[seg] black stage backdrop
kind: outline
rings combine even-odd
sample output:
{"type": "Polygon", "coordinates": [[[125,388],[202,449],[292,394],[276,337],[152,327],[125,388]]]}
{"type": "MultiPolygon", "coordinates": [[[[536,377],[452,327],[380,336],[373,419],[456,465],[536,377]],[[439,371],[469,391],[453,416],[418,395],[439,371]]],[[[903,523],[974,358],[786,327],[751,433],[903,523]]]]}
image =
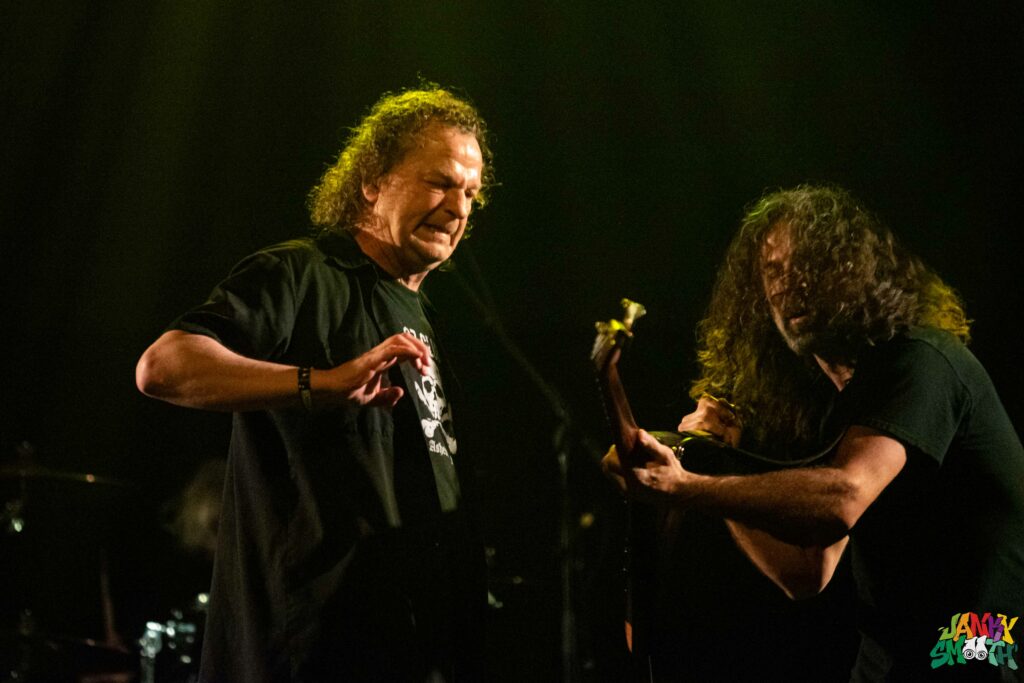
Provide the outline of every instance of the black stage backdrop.
{"type": "MultiPolygon", "coordinates": [[[[463,90],[475,100],[493,129],[499,187],[458,256],[458,272],[429,277],[427,290],[446,315],[448,353],[456,360],[462,391],[455,419],[463,450],[477,458],[497,608],[490,636],[494,680],[616,680],[621,662],[617,613],[622,506],[595,466],[607,437],[588,360],[594,321],[616,314],[618,298],[629,295],[650,310],[623,371],[642,425],[670,429],[690,407],[694,335],[718,263],[743,207],[765,189],[808,181],[833,181],[852,189],[963,294],[975,323],[973,349],[988,367],[1017,426],[1024,417],[1017,322],[1021,309],[1019,217],[1024,81],[1024,24],[1018,2],[563,3],[498,0],[474,2],[15,2],[0,7],[2,285],[3,359],[0,453],[7,467],[31,450],[36,466],[117,479],[105,488],[38,478],[36,500],[62,501],[26,519],[35,541],[4,532],[4,558],[22,558],[4,603],[6,621],[28,606],[40,632],[96,636],[96,566],[107,556],[120,628],[130,640],[203,584],[160,527],[160,505],[180,491],[202,461],[225,455],[229,418],[176,408],[144,398],[134,388],[135,359],[177,314],[198,303],[238,259],[259,247],[306,232],[304,197],[353,124],[382,92],[415,85],[421,77],[463,90]],[[562,411],[571,415],[564,487],[554,442],[562,411]],[[568,517],[569,561],[559,538],[568,517]]],[[[766,640],[763,623],[747,620],[680,649],[708,649],[708,657],[743,658],[747,642],[766,640]]],[[[846,641],[826,629],[811,646],[846,641]]],[[[956,538],[959,516],[936,512],[956,538]]],[[[970,501],[951,501],[951,509],[976,509],[970,501]]],[[[727,620],[704,613],[711,629],[727,620]]],[[[813,637],[801,631],[771,637],[813,637]]]]}

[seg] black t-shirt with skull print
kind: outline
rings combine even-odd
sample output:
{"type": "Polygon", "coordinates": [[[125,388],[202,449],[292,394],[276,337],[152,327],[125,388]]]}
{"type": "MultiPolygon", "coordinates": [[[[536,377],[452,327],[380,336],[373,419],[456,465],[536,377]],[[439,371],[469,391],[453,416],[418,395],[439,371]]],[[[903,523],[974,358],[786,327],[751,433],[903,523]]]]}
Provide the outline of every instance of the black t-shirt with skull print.
{"type": "Polygon", "coordinates": [[[402,332],[414,336],[427,345],[431,354],[431,364],[422,375],[408,361],[397,365],[388,373],[392,384],[402,386],[406,393],[394,408],[395,432],[396,454],[394,463],[396,495],[404,526],[437,518],[440,512],[449,512],[457,508],[460,492],[453,461],[458,448],[453,429],[451,410],[441,379],[441,361],[432,327],[424,311],[421,296],[395,281],[382,281],[374,292],[381,305],[378,309],[385,312],[380,321],[382,337],[402,332]]]}

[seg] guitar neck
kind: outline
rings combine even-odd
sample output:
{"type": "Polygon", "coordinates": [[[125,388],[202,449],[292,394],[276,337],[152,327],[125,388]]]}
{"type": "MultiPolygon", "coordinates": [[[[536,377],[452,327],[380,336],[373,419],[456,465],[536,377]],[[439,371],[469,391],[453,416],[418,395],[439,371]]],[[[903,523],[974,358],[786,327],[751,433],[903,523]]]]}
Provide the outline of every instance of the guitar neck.
{"type": "Polygon", "coordinates": [[[618,370],[618,360],[621,353],[621,349],[615,349],[606,367],[598,375],[602,395],[613,438],[620,457],[626,457],[634,451],[638,436],[638,427],[630,407],[618,370]]]}
{"type": "MultiPolygon", "coordinates": [[[[629,463],[635,456],[639,430],[628,401],[618,370],[618,364],[624,347],[632,336],[632,324],[645,313],[644,306],[624,298],[621,303],[623,310],[622,320],[612,320],[595,324],[598,332],[591,355],[595,366],[608,421],[621,463],[629,463]]],[[[657,547],[654,534],[645,533],[649,528],[656,528],[651,515],[659,513],[653,506],[636,506],[629,504],[629,543],[627,570],[630,578],[626,604],[625,636],[627,647],[632,654],[637,673],[650,670],[643,664],[647,660],[650,620],[654,597],[652,575],[657,563],[657,547]]]]}
{"type": "Polygon", "coordinates": [[[618,373],[618,363],[628,339],[632,336],[631,330],[634,322],[646,313],[643,305],[624,298],[621,302],[623,309],[622,321],[614,320],[596,323],[598,333],[591,356],[595,365],[608,420],[611,428],[616,447],[621,457],[625,458],[634,452],[638,435],[638,429],[618,373]]]}

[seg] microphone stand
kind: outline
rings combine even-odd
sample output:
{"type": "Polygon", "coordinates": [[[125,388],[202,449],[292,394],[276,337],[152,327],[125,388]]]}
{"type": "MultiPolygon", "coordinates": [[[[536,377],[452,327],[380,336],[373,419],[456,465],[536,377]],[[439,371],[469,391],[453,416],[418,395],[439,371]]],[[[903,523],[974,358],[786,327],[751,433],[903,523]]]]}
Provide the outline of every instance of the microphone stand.
{"type": "MultiPolygon", "coordinates": [[[[476,283],[470,283],[457,267],[451,273],[483,320],[484,325],[490,329],[508,355],[526,375],[545,400],[558,421],[552,437],[552,444],[558,463],[560,495],[560,522],[559,545],[561,602],[561,659],[564,683],[575,683],[581,679],[577,651],[577,630],[573,597],[573,527],[569,489],[569,437],[576,433],[573,419],[564,400],[556,388],[545,379],[519,346],[508,334],[498,315],[488,288],[477,263],[467,245],[463,244],[459,250],[460,258],[456,260],[467,267],[476,283]]],[[[594,454],[601,453],[588,438],[580,437],[583,445],[594,454]]]]}

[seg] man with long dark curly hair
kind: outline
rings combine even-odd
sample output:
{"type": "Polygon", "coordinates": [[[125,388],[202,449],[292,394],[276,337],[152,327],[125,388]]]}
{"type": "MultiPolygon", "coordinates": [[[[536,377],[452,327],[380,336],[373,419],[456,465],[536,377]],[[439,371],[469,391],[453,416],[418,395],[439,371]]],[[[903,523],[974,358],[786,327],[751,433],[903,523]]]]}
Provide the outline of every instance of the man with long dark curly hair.
{"type": "Polygon", "coordinates": [[[490,154],[483,120],[470,103],[446,90],[431,85],[381,98],[362,121],[308,199],[316,236],[270,247],[242,260],[202,305],[181,316],[140,358],[136,382],[143,393],[181,406],[235,412],[203,652],[201,680],[258,683],[285,681],[466,681],[480,678],[482,613],[486,608],[483,551],[467,510],[471,500],[466,454],[458,449],[429,307],[419,288],[428,274],[446,263],[468,230],[471,210],[483,202],[490,179],[490,154]]]}
{"type": "Polygon", "coordinates": [[[638,452],[621,458],[613,450],[605,459],[606,470],[637,497],[724,516],[735,541],[757,567],[793,599],[817,594],[828,584],[848,544],[857,588],[860,645],[852,680],[917,680],[944,673],[970,676],[970,680],[1016,676],[1024,664],[1017,642],[1024,634],[1014,621],[1024,613],[1024,449],[984,369],[966,347],[968,322],[958,295],[917,258],[902,249],[891,232],[841,188],[802,186],[766,195],[749,210],[729,248],[706,316],[699,327],[701,376],[692,386],[698,409],[681,420],[680,431],[703,430],[733,445],[795,459],[819,442],[836,444],[822,464],[753,475],[705,476],[686,471],[671,451],[642,431],[638,452]]]}

